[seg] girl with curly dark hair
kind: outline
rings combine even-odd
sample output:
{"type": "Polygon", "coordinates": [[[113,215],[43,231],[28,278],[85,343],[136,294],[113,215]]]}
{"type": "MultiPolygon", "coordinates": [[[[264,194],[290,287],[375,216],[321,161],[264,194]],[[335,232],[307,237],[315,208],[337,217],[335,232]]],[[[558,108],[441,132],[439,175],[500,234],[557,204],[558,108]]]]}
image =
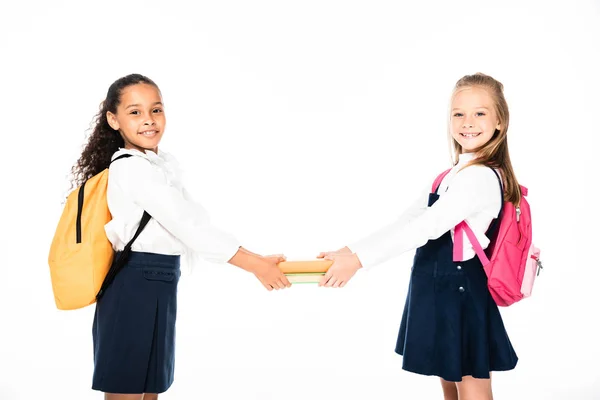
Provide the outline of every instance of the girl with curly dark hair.
{"type": "Polygon", "coordinates": [[[152,217],[135,241],[122,267],[97,300],[93,325],[94,359],[93,389],[104,392],[107,400],[156,399],[171,386],[174,379],[175,328],[177,304],[177,286],[180,275],[180,257],[197,255],[209,261],[234,265],[254,274],[268,290],[285,288],[291,285],[277,264],[285,259],[283,255],[261,256],[244,249],[233,236],[212,225],[203,206],[194,202],[182,183],[175,157],[157,148],[167,125],[161,93],[156,84],[145,76],[134,74],[119,79],[111,85],[96,117],[93,131],[81,157],[73,168],[73,183],[76,187],[110,166],[108,174],[107,201],[112,218],[104,229],[115,251],[115,261],[136,231],[145,211],[152,217]],[[111,161],[123,155],[130,156],[110,165],[111,161]]]}

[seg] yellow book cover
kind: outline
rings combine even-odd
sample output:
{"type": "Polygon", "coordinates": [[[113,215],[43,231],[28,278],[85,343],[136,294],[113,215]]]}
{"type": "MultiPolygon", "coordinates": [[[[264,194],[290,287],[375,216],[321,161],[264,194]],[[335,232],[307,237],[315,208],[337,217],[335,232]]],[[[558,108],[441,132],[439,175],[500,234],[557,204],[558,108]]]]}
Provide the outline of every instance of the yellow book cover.
{"type": "Polygon", "coordinates": [[[318,260],[300,261],[284,261],[279,263],[278,265],[281,271],[285,274],[290,274],[309,273],[316,274],[314,273],[324,274],[334,262],[330,260],[316,259],[318,260]]]}

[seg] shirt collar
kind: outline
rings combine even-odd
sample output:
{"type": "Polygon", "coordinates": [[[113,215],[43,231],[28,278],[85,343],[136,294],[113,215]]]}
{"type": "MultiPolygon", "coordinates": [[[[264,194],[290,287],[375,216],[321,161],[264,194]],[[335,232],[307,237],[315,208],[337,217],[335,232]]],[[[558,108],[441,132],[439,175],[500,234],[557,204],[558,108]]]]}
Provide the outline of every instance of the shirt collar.
{"type": "Polygon", "coordinates": [[[129,154],[135,156],[139,156],[147,159],[156,164],[161,165],[174,161],[171,155],[159,149],[158,149],[156,154],[150,150],[141,151],[136,149],[119,148],[119,150],[113,154],[112,159],[113,160],[117,157],[123,154],[129,154]]]}
{"type": "Polygon", "coordinates": [[[459,164],[463,164],[467,163],[475,158],[475,153],[471,152],[469,153],[463,153],[459,154],[459,158],[458,162],[459,164]]]}
{"type": "Polygon", "coordinates": [[[159,149],[156,154],[150,150],[141,151],[136,149],[131,149],[119,148],[119,150],[113,154],[112,158],[113,160],[117,157],[123,154],[129,154],[147,159],[149,161],[163,170],[167,175],[170,182],[175,183],[179,182],[181,178],[181,171],[178,162],[173,156],[166,152],[159,149]]]}

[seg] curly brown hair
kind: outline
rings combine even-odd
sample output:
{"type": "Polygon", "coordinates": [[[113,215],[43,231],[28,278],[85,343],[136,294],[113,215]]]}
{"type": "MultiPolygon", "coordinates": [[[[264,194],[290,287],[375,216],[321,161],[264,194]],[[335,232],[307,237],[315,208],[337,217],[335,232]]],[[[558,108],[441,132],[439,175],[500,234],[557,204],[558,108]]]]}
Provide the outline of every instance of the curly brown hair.
{"type": "Polygon", "coordinates": [[[152,80],[145,76],[138,74],[131,74],[120,78],[111,84],[108,90],[105,100],[101,102],[99,111],[92,122],[93,130],[89,136],[88,140],[80,157],[76,164],[71,168],[72,178],[71,182],[72,188],[77,188],[87,180],[105,169],[109,166],[112,156],[119,148],[124,146],[124,141],[119,132],[111,128],[107,119],[107,111],[115,114],[120,103],[123,90],[129,86],[142,83],[152,85],[158,89],[158,87],[152,80]]]}

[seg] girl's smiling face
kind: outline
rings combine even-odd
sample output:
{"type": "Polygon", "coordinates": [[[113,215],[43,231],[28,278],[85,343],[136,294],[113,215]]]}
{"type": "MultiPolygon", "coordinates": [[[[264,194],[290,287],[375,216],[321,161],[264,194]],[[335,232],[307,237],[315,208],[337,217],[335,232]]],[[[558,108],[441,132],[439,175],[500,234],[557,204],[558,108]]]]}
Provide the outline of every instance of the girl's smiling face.
{"type": "Polygon", "coordinates": [[[127,149],[136,149],[141,151],[150,150],[156,153],[166,125],[166,120],[160,92],[155,86],[143,83],[129,86],[122,90],[120,101],[115,114],[107,112],[108,123],[114,130],[118,130],[123,138],[127,149]]]}
{"type": "Polygon", "coordinates": [[[493,100],[489,93],[485,89],[477,87],[467,87],[458,91],[453,98],[451,109],[451,125],[450,123],[452,137],[461,145],[463,154],[475,151],[485,145],[493,136],[496,130],[500,130],[501,125],[496,113],[493,100]]]}

